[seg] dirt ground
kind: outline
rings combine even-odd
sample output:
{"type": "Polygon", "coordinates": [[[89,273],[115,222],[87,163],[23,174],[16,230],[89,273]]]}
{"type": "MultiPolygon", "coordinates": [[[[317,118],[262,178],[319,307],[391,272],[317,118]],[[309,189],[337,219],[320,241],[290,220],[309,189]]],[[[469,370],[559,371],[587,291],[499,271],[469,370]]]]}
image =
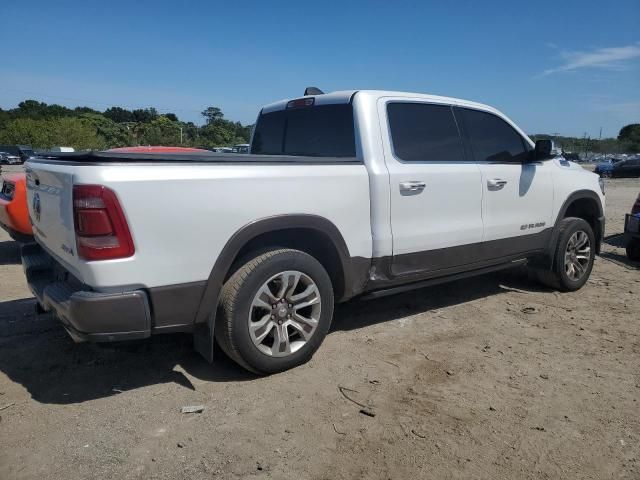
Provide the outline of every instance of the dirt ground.
{"type": "MultiPolygon", "coordinates": [[[[74,343],[55,321],[33,317],[34,303],[25,284],[15,245],[2,235],[0,247],[0,479],[156,478],[160,479],[251,478],[298,479],[459,479],[560,479],[640,478],[640,265],[626,261],[619,237],[610,237],[587,285],[579,292],[562,294],[539,287],[519,271],[496,274],[370,301],[353,301],[338,307],[332,331],[311,362],[291,371],[261,379],[248,374],[219,354],[213,367],[194,354],[188,335],[157,336],[146,342],[104,346],[74,343]],[[204,405],[203,413],[181,414],[181,406],[204,405]]],[[[622,232],[623,218],[640,190],[639,179],[607,181],[607,236],[622,232]]]]}

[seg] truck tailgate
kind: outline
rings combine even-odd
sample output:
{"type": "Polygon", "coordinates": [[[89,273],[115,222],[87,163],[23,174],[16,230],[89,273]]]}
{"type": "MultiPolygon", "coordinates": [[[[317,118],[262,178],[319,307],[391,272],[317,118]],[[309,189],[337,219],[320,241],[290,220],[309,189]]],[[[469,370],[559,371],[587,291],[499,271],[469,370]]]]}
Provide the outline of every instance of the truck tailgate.
{"type": "Polygon", "coordinates": [[[27,201],[35,238],[42,245],[52,254],[72,269],[77,261],[75,239],[73,212],[73,176],[71,167],[63,165],[46,165],[46,169],[40,168],[37,164],[27,167],[27,201]]]}

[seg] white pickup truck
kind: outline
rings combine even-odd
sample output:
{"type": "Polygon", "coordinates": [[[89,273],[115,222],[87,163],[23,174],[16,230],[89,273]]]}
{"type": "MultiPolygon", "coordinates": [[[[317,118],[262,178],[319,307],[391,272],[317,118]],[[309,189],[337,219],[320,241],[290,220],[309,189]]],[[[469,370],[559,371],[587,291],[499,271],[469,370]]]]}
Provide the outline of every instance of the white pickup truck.
{"type": "Polygon", "coordinates": [[[48,154],[27,161],[28,201],[36,242],[23,248],[24,271],[42,310],[55,312],[74,339],[97,341],[132,339],[165,332],[194,332],[194,347],[211,362],[215,340],[230,357],[249,370],[263,375],[284,370],[308,361],[331,327],[334,304],[358,296],[379,296],[528,263],[545,284],[564,291],[577,290],[587,281],[604,232],[604,190],[598,176],[551,154],[551,141],[532,142],[512,121],[492,107],[464,100],[419,94],[378,91],[346,91],[314,94],[273,103],[260,110],[251,144],[251,154],[157,154],[105,152],[48,154]]]}

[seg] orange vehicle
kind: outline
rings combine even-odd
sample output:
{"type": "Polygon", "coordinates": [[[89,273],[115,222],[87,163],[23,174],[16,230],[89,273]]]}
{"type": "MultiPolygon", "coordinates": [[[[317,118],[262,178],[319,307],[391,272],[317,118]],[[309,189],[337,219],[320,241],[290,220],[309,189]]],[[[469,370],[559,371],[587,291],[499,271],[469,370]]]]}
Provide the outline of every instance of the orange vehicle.
{"type": "MultiPolygon", "coordinates": [[[[23,173],[8,173],[3,176],[3,183],[1,184],[0,201],[0,226],[7,231],[14,240],[22,242],[29,242],[33,241],[33,234],[28,209],[26,197],[26,175],[23,173]]],[[[137,147],[130,147],[116,148],[108,150],[112,152],[131,153],[172,153],[195,152],[207,152],[204,150],[195,148],[162,146],[141,146],[137,147]]]]}
{"type": "Polygon", "coordinates": [[[28,211],[26,192],[26,175],[23,173],[8,173],[3,175],[0,193],[0,226],[5,229],[14,240],[25,242],[33,240],[33,234],[28,211]]]}

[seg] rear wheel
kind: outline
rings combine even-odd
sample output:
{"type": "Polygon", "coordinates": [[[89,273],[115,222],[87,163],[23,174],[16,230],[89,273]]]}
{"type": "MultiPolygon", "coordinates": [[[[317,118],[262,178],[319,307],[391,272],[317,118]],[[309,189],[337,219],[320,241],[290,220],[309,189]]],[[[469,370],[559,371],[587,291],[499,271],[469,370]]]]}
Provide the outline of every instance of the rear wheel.
{"type": "Polygon", "coordinates": [[[627,244],[626,249],[627,257],[631,260],[636,261],[640,261],[640,239],[636,238],[631,238],[627,244]]]}
{"type": "Polygon", "coordinates": [[[307,362],[318,348],[328,331],[333,313],[333,288],[327,272],[315,258],[303,252],[290,249],[279,249],[266,252],[252,259],[239,268],[223,286],[220,313],[216,321],[216,339],[227,355],[246,369],[259,374],[270,374],[286,370],[307,362]]]}
{"type": "Polygon", "coordinates": [[[562,291],[574,291],[579,289],[585,284],[589,277],[592,269],[595,256],[595,237],[591,226],[583,219],[570,217],[561,220],[558,238],[554,252],[552,267],[548,270],[541,270],[537,271],[538,278],[543,284],[562,291]]]}

